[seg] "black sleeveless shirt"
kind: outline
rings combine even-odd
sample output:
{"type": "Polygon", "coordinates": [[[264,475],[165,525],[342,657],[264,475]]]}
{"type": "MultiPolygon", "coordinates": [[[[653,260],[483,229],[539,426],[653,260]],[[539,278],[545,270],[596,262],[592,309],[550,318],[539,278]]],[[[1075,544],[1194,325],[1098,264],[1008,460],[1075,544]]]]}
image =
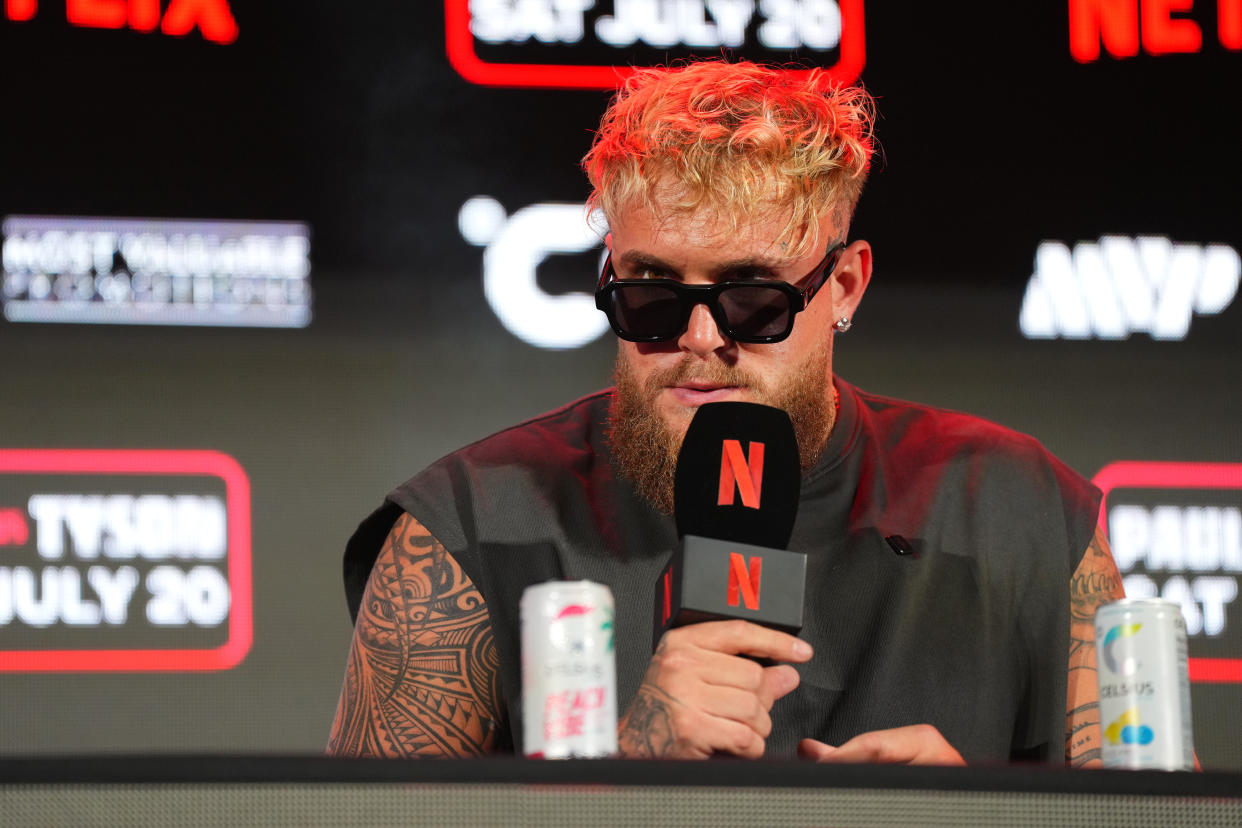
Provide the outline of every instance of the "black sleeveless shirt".
{"type": "MultiPolygon", "coordinates": [[[[805,476],[790,549],[808,554],[806,622],[800,635],[816,649],[812,662],[798,666],[802,684],[774,705],[766,756],[791,756],[803,736],[838,744],[864,731],[930,722],[970,763],[1025,758],[1063,762],[1069,619],[1069,580],[1092,536],[1100,503],[1100,492],[1029,438],[975,417],[866,394],[839,380],[840,413],[822,460],[805,476]],[[898,556],[885,538],[896,534],[906,539],[916,554],[898,556]]],[[[450,454],[392,492],[349,542],[345,563],[347,595],[354,615],[371,565],[401,509],[413,515],[447,548],[481,592],[488,607],[499,656],[507,719],[500,743],[522,749],[518,601],[525,586],[549,580],[590,580],[609,585],[615,598],[618,710],[628,708],[650,659],[656,579],[678,541],[672,518],[656,512],[612,466],[605,436],[609,392],[599,392],[450,454]]]]}

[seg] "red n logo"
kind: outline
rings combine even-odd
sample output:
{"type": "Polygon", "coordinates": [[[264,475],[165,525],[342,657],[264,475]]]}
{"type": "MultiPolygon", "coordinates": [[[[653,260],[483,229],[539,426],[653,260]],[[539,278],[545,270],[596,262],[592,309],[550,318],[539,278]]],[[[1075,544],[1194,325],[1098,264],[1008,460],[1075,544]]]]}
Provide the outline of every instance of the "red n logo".
{"type": "Polygon", "coordinates": [[[663,586],[662,615],[661,625],[666,626],[670,620],[671,614],[672,580],[674,576],[671,565],[663,574],[662,581],[663,586]]]}
{"type": "Polygon", "coordinates": [[[725,439],[722,448],[722,460],[718,496],[718,505],[733,505],[735,487],[744,506],[754,509],[760,509],[763,462],[764,456],[764,442],[749,442],[750,455],[748,459],[743,453],[739,440],[725,439]]]}
{"type": "Polygon", "coordinates": [[[28,540],[29,534],[27,524],[21,512],[15,508],[0,509],[0,545],[7,545],[11,544],[24,545],[28,540]]]}
{"type": "Polygon", "coordinates": [[[739,591],[741,603],[748,609],[756,611],[759,609],[759,602],[762,560],[762,556],[756,555],[750,559],[748,573],[746,560],[741,553],[732,552],[730,556],[730,564],[726,599],[729,606],[739,606],[739,591]]]}

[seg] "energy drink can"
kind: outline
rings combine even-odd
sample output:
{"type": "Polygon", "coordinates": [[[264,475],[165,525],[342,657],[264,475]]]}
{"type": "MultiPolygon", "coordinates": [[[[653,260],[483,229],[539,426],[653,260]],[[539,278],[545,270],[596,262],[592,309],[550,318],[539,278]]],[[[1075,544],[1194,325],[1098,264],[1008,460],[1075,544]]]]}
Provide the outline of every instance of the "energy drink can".
{"type": "Polygon", "coordinates": [[[1194,763],[1185,622],[1177,604],[1160,599],[1124,599],[1099,607],[1094,621],[1099,688],[1103,763],[1106,768],[1193,770],[1194,763]]]}
{"type": "Polygon", "coordinates": [[[553,582],[527,587],[520,602],[523,699],[523,749],[526,756],[549,759],[607,757],[617,752],[617,725],[614,638],[614,601],[608,587],[588,581],[553,582]]]}

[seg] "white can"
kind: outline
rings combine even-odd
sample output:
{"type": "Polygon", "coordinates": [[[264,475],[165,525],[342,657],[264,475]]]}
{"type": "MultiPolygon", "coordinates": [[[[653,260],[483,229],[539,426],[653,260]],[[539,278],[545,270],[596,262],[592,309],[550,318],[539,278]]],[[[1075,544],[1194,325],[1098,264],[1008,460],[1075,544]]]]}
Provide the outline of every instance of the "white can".
{"type": "Polygon", "coordinates": [[[523,699],[523,749],[526,756],[549,759],[607,757],[617,752],[617,724],[614,637],[614,601],[608,587],[588,581],[549,582],[526,588],[520,602],[523,699]]]}
{"type": "Polygon", "coordinates": [[[1107,768],[1193,770],[1194,763],[1185,621],[1177,604],[1159,599],[1123,599],[1097,609],[1095,627],[1103,765],[1107,768]]]}

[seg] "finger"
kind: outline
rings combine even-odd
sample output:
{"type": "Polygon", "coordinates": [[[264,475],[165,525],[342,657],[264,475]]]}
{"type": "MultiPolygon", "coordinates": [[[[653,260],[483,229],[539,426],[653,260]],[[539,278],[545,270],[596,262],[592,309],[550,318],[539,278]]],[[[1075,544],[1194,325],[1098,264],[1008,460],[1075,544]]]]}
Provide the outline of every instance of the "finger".
{"type": "Polygon", "coordinates": [[[728,753],[747,758],[759,758],[763,756],[765,748],[765,740],[752,728],[735,721],[717,718],[712,719],[706,741],[714,751],[728,753]]]}
{"type": "Polygon", "coordinates": [[[826,757],[837,750],[836,747],[814,739],[807,738],[800,741],[797,748],[798,756],[803,759],[815,761],[826,761],[826,757]]]}
{"type": "Polygon", "coordinates": [[[768,708],[763,706],[756,694],[732,688],[722,687],[705,687],[700,697],[700,709],[710,716],[743,724],[751,729],[760,737],[766,739],[771,732],[772,725],[768,708]]]}
{"type": "Polygon", "coordinates": [[[764,686],[765,678],[765,669],[753,660],[743,657],[704,649],[695,652],[696,672],[703,682],[711,685],[732,687],[758,694],[764,686]]]}
{"type": "Polygon", "coordinates": [[[809,644],[786,633],[741,620],[728,620],[695,624],[672,631],[668,635],[678,633],[697,646],[718,652],[737,655],[742,654],[767,658],[777,661],[805,662],[813,656],[813,650],[809,644]]]}
{"type": "Polygon", "coordinates": [[[765,708],[770,710],[774,702],[786,695],[797,687],[800,683],[800,677],[796,669],[789,665],[777,665],[763,668],[763,679],[758,691],[758,695],[765,708]]]}
{"type": "Polygon", "coordinates": [[[844,763],[886,763],[928,765],[966,765],[961,756],[943,737],[935,728],[929,725],[915,725],[894,729],[868,732],[855,737],[841,745],[837,749],[822,757],[820,761],[844,763]]]}
{"type": "Polygon", "coordinates": [[[857,736],[838,746],[837,750],[823,756],[821,761],[844,763],[910,763],[919,754],[919,746],[912,744],[898,729],[868,732],[857,736]]]}
{"type": "Polygon", "coordinates": [[[770,709],[775,701],[795,689],[800,684],[800,676],[791,665],[778,665],[763,667],[747,658],[703,650],[697,656],[700,677],[705,684],[735,688],[755,693],[760,699],[765,709],[770,709]]]}

